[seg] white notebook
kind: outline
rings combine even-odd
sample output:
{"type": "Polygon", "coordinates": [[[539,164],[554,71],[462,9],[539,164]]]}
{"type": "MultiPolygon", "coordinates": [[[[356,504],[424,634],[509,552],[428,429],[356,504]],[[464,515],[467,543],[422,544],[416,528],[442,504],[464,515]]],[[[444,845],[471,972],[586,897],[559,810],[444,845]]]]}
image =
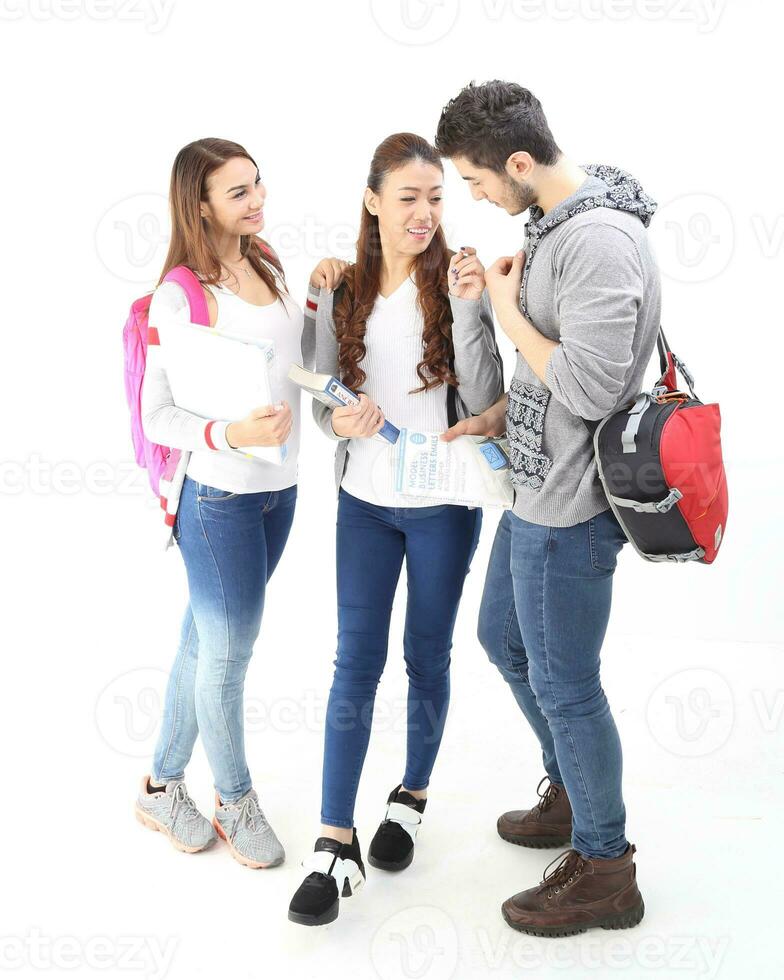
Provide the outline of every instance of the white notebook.
{"type": "MultiPolygon", "coordinates": [[[[275,346],[272,340],[251,341],[201,325],[173,323],[161,323],[158,328],[162,354],[170,387],[176,406],[205,417],[235,421],[242,419],[253,409],[273,404],[275,400],[270,381],[270,373],[275,357],[275,346]]],[[[246,446],[231,451],[280,465],[286,460],[287,446],[277,447],[246,446]]]]}

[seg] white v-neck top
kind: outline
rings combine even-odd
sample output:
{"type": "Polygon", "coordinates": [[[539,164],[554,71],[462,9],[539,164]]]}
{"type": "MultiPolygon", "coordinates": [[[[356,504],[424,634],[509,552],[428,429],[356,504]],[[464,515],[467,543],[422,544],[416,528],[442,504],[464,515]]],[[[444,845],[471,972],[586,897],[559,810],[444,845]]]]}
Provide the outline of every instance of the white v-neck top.
{"type": "MultiPolygon", "coordinates": [[[[423,317],[417,305],[417,290],[413,278],[409,277],[388,297],[378,296],[367,322],[365,337],[366,355],[360,365],[368,376],[361,389],[380,406],[386,419],[399,428],[443,432],[448,426],[445,389],[442,385],[414,394],[409,393],[422,385],[416,370],[423,357],[423,317]]],[[[373,478],[373,467],[394,464],[391,444],[380,438],[355,438],[349,440],[347,464],[341,483],[342,488],[354,496],[380,506],[395,507],[401,504],[373,478]],[[382,463],[379,456],[386,457],[382,463]]],[[[425,499],[406,503],[406,506],[432,506],[432,501],[425,499]]]]}

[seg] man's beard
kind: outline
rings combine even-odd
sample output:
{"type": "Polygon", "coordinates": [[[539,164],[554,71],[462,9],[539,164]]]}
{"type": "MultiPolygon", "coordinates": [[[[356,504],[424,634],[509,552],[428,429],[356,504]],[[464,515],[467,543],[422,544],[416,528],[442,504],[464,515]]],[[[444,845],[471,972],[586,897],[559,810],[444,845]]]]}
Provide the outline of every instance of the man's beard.
{"type": "Polygon", "coordinates": [[[532,185],[527,182],[520,183],[515,181],[508,175],[505,175],[508,189],[508,198],[507,209],[511,214],[516,215],[528,210],[532,205],[536,203],[536,193],[532,185]]]}

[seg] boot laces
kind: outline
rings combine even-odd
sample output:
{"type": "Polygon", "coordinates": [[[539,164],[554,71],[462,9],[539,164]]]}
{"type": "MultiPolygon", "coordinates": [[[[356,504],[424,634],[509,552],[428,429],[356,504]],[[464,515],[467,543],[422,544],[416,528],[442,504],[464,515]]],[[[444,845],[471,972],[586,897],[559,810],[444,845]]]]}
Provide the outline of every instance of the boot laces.
{"type": "Polygon", "coordinates": [[[551,782],[548,786],[544,793],[540,792],[541,785],[549,778],[545,776],[540,781],[537,787],[536,792],[539,797],[539,801],[536,805],[540,812],[544,812],[550,808],[554,803],[558,794],[558,790],[551,782]]]}
{"type": "Polygon", "coordinates": [[[538,892],[547,891],[547,897],[551,898],[553,894],[557,894],[580,875],[585,865],[584,860],[575,849],[570,849],[557,856],[546,868],[538,892]],[[553,870],[548,874],[549,870],[555,862],[559,862],[553,870]]]}

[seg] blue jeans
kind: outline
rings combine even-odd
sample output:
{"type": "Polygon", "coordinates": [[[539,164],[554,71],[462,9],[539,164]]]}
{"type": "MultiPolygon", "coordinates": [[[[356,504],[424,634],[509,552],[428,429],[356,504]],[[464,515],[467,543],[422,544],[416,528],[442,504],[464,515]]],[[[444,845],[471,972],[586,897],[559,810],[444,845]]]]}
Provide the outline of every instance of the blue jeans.
{"type": "Polygon", "coordinates": [[[407,789],[424,789],[428,784],[442,738],[449,698],[449,670],[453,631],[464,582],[479,539],[482,511],[454,505],[399,508],[380,507],[363,501],[340,489],[337,524],[338,645],[334,676],[327,707],[322,789],[322,824],[351,829],[358,785],[370,737],[376,690],[386,661],[392,607],[404,557],[406,561],[408,591],[404,637],[404,656],[408,678],[406,767],[402,782],[407,789]]]}
{"type": "Polygon", "coordinates": [[[622,756],[619,736],[600,680],[600,652],[610,615],[613,572],[618,554],[626,539],[611,509],[573,527],[552,527],[532,524],[506,511],[500,521],[492,550],[481,607],[478,633],[480,642],[508,684],[541,745],[544,769],[552,782],[565,787],[573,810],[573,847],[585,856],[612,859],[626,850],[624,802],[622,796],[622,756]]]}
{"type": "Polygon", "coordinates": [[[297,492],[296,485],[278,492],[232,493],[197,482],[185,476],[173,533],[186,567],[190,600],[183,619],[179,648],[167,686],[162,727],[155,752],[152,777],[158,784],[183,776],[197,737],[200,733],[220,800],[230,803],[240,798],[252,787],[244,750],[243,697],[245,675],[261,625],[266,585],[281,557],[293,521],[297,492]]]}

